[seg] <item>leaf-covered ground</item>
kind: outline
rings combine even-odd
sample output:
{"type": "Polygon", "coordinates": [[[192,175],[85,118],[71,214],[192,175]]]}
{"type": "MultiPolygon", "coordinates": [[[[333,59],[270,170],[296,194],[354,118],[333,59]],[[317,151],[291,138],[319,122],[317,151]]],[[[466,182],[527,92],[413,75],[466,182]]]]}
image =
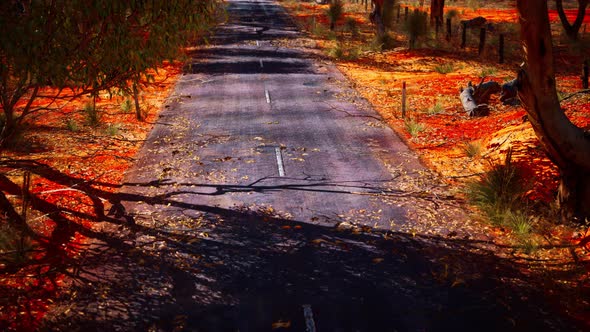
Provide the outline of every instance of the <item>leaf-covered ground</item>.
{"type": "MultiPolygon", "coordinates": [[[[87,236],[97,236],[101,224],[96,222],[111,208],[108,194],[117,191],[125,171],[133,161],[133,157],[155,121],[159,110],[180,70],[179,65],[165,65],[155,75],[155,82],[149,85],[142,94],[142,104],[149,115],[145,122],[135,121],[135,115],[126,104],[127,97],[102,94],[95,100],[100,117],[98,126],[88,125],[88,112],[83,110],[91,99],[58,103],[59,111],[38,114],[27,123],[27,129],[11,150],[1,156],[0,188],[16,206],[20,208],[23,173],[27,169],[32,175],[30,190],[36,198],[28,217],[30,229],[36,234],[31,243],[30,260],[27,266],[16,271],[6,264],[0,264],[0,329],[33,330],[61,289],[67,277],[77,273],[72,261],[83,262],[87,236]]],[[[388,124],[420,154],[424,162],[443,175],[453,184],[458,184],[487,169],[490,160],[501,160],[510,145],[514,151],[514,160],[527,169],[536,186],[528,193],[532,200],[547,202],[552,201],[557,183],[557,171],[541,151],[528,123],[523,122],[524,111],[519,107],[501,105],[497,98],[492,99],[492,113],[488,117],[470,118],[463,111],[458,98],[458,90],[470,81],[477,83],[482,75],[501,82],[513,77],[515,65],[519,60],[518,45],[514,42],[507,47],[507,65],[497,65],[495,51],[489,48],[481,59],[477,56],[475,36],[471,36],[467,50],[457,50],[458,40],[456,34],[450,44],[435,50],[428,47],[407,51],[402,37],[397,40],[399,48],[381,53],[366,47],[358,58],[336,60],[340,68],[352,81],[356,88],[381,114],[388,124]],[[400,100],[402,81],[408,85],[408,116],[424,126],[424,130],[413,136],[408,133],[400,116],[400,100]],[[468,157],[465,152],[467,143],[481,142],[482,150],[479,156],[468,157]],[[437,73],[437,65],[452,68],[448,74],[437,73]]],[[[575,252],[580,261],[586,259],[589,234],[561,226],[548,229],[545,234],[548,250],[539,251],[534,258],[520,255],[522,270],[534,269],[525,262],[531,259],[544,259],[552,269],[570,268],[571,252],[575,252]],[[572,242],[586,245],[570,247],[572,242]]],[[[340,43],[346,50],[368,44],[374,34],[363,6],[347,6],[347,15],[357,22],[360,32],[358,37],[348,38],[350,33],[342,28],[346,23],[346,19],[341,20],[335,37],[306,39],[301,44],[328,52],[340,43]]],[[[324,12],[327,7],[298,1],[281,1],[304,28],[310,28],[312,22],[318,31],[327,23],[324,12]]],[[[563,49],[558,54],[559,68],[572,70],[559,72],[559,91],[565,96],[580,89],[578,58],[563,49]]],[[[514,23],[516,11],[507,5],[505,9],[449,7],[458,11],[464,19],[481,16],[495,22],[514,23]]],[[[590,102],[586,94],[567,99],[563,106],[574,123],[587,129],[590,124],[590,102]]],[[[564,283],[582,289],[588,286],[587,267],[582,266],[582,272],[575,281],[564,278],[564,283]]],[[[504,229],[489,228],[499,239],[511,237],[504,229]]],[[[575,304],[579,308],[589,303],[582,299],[575,304]]],[[[551,20],[557,22],[556,14],[552,12],[551,20]]]]}
{"type": "MultiPolygon", "coordinates": [[[[129,168],[137,151],[156,120],[158,112],[180,72],[180,64],[165,64],[153,74],[153,81],[147,82],[140,98],[141,109],[147,116],[144,122],[136,120],[135,110],[129,96],[102,93],[95,99],[53,100],[49,98],[36,100],[38,105],[50,105],[54,110],[37,114],[26,121],[26,127],[7,150],[3,152],[0,161],[0,188],[19,210],[22,203],[21,196],[24,172],[31,172],[30,193],[35,198],[31,201],[27,221],[32,236],[28,241],[28,259],[24,265],[15,267],[3,259],[0,264],[0,329],[34,330],[54,298],[62,291],[62,285],[67,275],[75,274],[76,267],[68,263],[81,259],[87,246],[86,237],[101,228],[97,222],[109,207],[109,194],[118,190],[125,171],[129,168]],[[96,120],[91,120],[90,107],[96,102],[96,120]]],[[[43,92],[50,96],[55,91],[48,88],[43,92]]],[[[10,253],[3,253],[2,258],[10,257],[10,253]]]]}
{"type": "MultiPolygon", "coordinates": [[[[489,169],[492,165],[503,162],[509,148],[513,151],[512,161],[522,169],[524,177],[530,179],[531,188],[526,194],[532,206],[545,206],[548,210],[555,197],[558,184],[558,171],[542,150],[521,106],[502,105],[499,93],[490,99],[491,114],[484,117],[468,117],[459,100],[459,89],[471,82],[478,84],[483,79],[496,81],[501,84],[515,78],[518,66],[522,61],[516,11],[512,1],[495,2],[476,9],[466,7],[461,1],[446,7],[446,11],[456,11],[455,21],[482,16],[494,25],[497,32],[488,33],[488,42],[482,54],[478,55],[478,34],[468,33],[467,48],[461,49],[459,28],[453,25],[451,40],[447,40],[442,32],[437,38],[432,31],[416,50],[408,50],[406,37],[400,32],[404,17],[403,9],[393,34],[393,44],[388,51],[375,50],[374,29],[362,4],[346,4],[344,17],[340,19],[334,32],[329,31],[326,14],[328,6],[284,0],[282,4],[296,20],[302,29],[308,31],[310,39],[304,44],[332,57],[354,86],[379,112],[383,118],[421,157],[424,163],[439,173],[451,184],[459,188],[489,169]],[[404,82],[407,87],[407,117],[413,123],[419,124],[420,128],[411,134],[401,112],[402,87],[404,82]],[[498,35],[501,31],[506,37],[505,64],[498,64],[498,35]]],[[[580,78],[584,51],[568,44],[562,35],[556,10],[549,10],[556,46],[558,92],[563,99],[562,106],[572,122],[583,129],[590,129],[590,97],[586,94],[575,94],[583,88],[580,78]]],[[[587,266],[572,277],[587,288],[589,252],[587,228],[557,225],[554,220],[538,220],[535,227],[542,248],[530,257],[560,261],[581,260],[587,266]]],[[[510,231],[500,227],[491,227],[492,233],[502,242],[511,237],[510,231]]],[[[568,17],[575,18],[576,10],[566,10],[568,17]]],[[[584,21],[590,23],[590,15],[584,21]]]]}

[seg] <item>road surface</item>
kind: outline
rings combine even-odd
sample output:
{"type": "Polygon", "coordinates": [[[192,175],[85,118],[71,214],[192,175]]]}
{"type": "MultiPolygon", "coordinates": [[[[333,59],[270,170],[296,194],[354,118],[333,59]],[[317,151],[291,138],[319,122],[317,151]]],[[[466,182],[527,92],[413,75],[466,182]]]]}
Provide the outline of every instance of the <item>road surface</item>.
{"type": "Polygon", "coordinates": [[[46,328],[54,330],[324,331],[478,331],[569,330],[574,329],[528,280],[511,261],[494,257],[493,246],[468,231],[471,222],[457,203],[445,197],[447,188],[422,166],[417,158],[354,90],[331,63],[309,50],[285,46],[303,37],[279,5],[269,0],[232,0],[228,2],[229,22],[219,28],[210,45],[195,51],[130,173],[113,209],[106,235],[92,250],[65,297],[57,302],[46,328]]]}

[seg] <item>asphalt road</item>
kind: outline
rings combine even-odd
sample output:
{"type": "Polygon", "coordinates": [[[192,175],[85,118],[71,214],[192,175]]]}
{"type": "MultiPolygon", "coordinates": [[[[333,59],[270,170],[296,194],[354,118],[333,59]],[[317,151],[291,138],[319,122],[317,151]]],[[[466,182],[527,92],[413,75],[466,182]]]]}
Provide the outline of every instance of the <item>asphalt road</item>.
{"type": "Polygon", "coordinates": [[[114,204],[104,233],[76,274],[69,293],[58,301],[45,328],[51,330],[330,331],[475,331],[576,330],[543,291],[527,283],[528,279],[513,262],[495,256],[492,246],[464,229],[470,222],[457,203],[444,199],[447,188],[421,166],[417,158],[354,91],[332,64],[305,50],[282,46],[301,37],[285,12],[271,0],[229,0],[230,21],[219,28],[210,46],[196,50],[139,156],[114,204]]]}

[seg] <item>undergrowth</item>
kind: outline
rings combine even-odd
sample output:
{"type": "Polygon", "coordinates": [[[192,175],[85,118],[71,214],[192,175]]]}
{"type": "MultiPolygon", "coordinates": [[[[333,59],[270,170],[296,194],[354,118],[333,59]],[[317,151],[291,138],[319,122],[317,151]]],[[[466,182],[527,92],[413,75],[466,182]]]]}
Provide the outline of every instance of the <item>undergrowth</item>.
{"type": "Polygon", "coordinates": [[[510,150],[507,154],[504,164],[493,165],[491,170],[480,176],[479,179],[470,183],[466,187],[466,193],[471,203],[478,207],[487,217],[492,224],[496,226],[508,229],[511,231],[518,247],[528,254],[536,248],[536,243],[533,236],[533,212],[528,205],[525,195],[530,186],[526,179],[522,175],[521,170],[515,165],[511,161],[512,154],[510,150]]]}
{"type": "Polygon", "coordinates": [[[421,132],[425,130],[424,125],[413,119],[406,119],[405,122],[405,127],[408,133],[413,137],[420,133],[421,132]]]}

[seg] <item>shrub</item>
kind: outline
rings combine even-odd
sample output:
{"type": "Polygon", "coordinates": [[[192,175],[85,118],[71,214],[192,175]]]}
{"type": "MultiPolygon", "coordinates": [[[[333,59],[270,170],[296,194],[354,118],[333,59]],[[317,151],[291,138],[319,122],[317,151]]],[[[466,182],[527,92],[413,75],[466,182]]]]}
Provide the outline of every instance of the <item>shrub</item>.
{"type": "Polygon", "coordinates": [[[93,127],[99,126],[101,118],[100,113],[93,102],[87,102],[84,106],[84,113],[86,118],[87,124],[93,127]]]}
{"type": "Polygon", "coordinates": [[[126,113],[131,113],[134,107],[133,103],[130,99],[126,99],[121,105],[121,110],[126,113]]]}
{"type": "Polygon", "coordinates": [[[482,208],[485,211],[495,212],[509,210],[518,210],[526,191],[519,169],[513,165],[509,160],[507,163],[494,166],[491,170],[480,177],[479,181],[468,184],[467,193],[471,201],[482,208]]]}
{"type": "Polygon", "coordinates": [[[354,38],[359,36],[359,31],[358,22],[353,18],[347,18],[345,25],[346,30],[348,30],[354,38]]]}
{"type": "Polygon", "coordinates": [[[341,0],[333,0],[330,4],[328,10],[327,8],[326,14],[330,23],[330,30],[334,31],[336,23],[340,18],[341,18],[344,13],[344,6],[341,0]]]}
{"type": "Polygon", "coordinates": [[[404,26],[405,31],[408,39],[409,45],[409,49],[413,49],[416,47],[416,43],[419,39],[427,34],[427,13],[416,10],[414,10],[409,16],[404,26]]]}

